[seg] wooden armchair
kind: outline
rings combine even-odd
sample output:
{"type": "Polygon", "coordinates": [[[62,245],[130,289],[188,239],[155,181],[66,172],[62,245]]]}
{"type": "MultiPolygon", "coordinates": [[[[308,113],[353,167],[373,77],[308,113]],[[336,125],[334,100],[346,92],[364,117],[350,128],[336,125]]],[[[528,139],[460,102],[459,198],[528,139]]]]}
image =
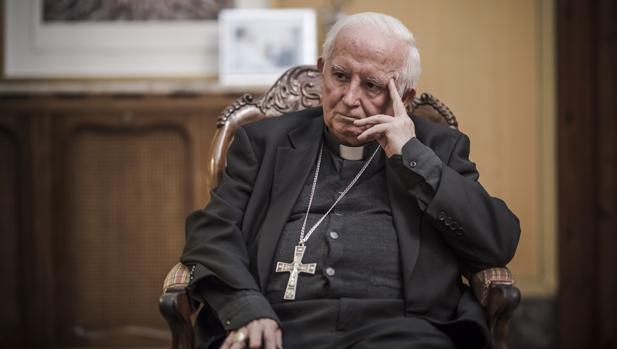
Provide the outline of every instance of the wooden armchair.
{"type": "MultiPolygon", "coordinates": [[[[219,183],[225,164],[225,156],[235,131],[239,126],[265,118],[276,117],[287,112],[304,109],[321,105],[319,71],[313,66],[298,66],[288,70],[279,79],[262,97],[255,98],[250,94],[245,94],[224,110],[218,118],[217,128],[210,151],[208,186],[210,190],[219,183]]],[[[490,332],[490,348],[507,348],[506,341],[509,323],[512,313],[520,301],[520,292],[514,285],[514,281],[508,268],[491,268],[467,277],[479,302],[485,310],[490,332]]],[[[168,274],[164,283],[164,292],[160,300],[160,311],[167,321],[172,331],[172,349],[194,348],[192,316],[197,310],[187,294],[186,287],[190,280],[190,270],[179,262],[168,274]]],[[[429,94],[423,93],[420,97],[415,99],[409,107],[409,112],[421,117],[456,128],[458,124],[455,117],[448,107],[429,94]]]]}

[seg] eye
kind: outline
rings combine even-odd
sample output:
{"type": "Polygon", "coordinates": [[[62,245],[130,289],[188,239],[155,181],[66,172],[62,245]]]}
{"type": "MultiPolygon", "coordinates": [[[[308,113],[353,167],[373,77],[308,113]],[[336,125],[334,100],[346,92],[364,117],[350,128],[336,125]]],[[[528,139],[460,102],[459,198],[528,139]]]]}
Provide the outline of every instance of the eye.
{"type": "Polygon", "coordinates": [[[338,71],[334,71],[333,74],[334,78],[340,81],[345,81],[346,79],[346,75],[342,72],[338,71]]]}
{"type": "Polygon", "coordinates": [[[366,81],[365,84],[366,87],[368,91],[376,93],[380,92],[383,90],[383,86],[374,82],[370,81],[366,81]]]}

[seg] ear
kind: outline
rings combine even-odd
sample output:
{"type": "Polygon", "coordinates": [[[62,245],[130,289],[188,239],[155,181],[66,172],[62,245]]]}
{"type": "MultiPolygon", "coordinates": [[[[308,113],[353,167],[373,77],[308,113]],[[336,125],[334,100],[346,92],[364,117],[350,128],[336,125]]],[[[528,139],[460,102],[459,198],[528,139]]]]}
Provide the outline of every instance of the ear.
{"type": "Polygon", "coordinates": [[[324,61],[323,57],[319,56],[317,62],[317,68],[319,71],[319,72],[323,74],[324,62],[324,61]]]}
{"type": "Polygon", "coordinates": [[[406,91],[401,98],[402,101],[405,106],[408,107],[415,97],[416,93],[416,89],[412,88],[406,91]]]}

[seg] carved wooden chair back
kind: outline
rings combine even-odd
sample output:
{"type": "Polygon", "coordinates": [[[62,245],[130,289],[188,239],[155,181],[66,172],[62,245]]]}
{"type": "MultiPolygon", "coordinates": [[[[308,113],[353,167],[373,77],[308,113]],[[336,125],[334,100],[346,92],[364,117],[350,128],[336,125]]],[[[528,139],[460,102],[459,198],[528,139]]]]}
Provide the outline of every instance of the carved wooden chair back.
{"type": "MultiPolygon", "coordinates": [[[[263,96],[256,98],[251,94],[245,94],[222,112],[218,118],[216,131],[210,148],[208,190],[212,189],[219,183],[225,164],[225,159],[228,148],[238,127],[251,122],[271,117],[277,117],[288,112],[297,111],[321,105],[321,93],[320,74],[316,67],[311,65],[293,67],[286,71],[263,96]]],[[[455,117],[448,107],[430,94],[424,92],[420,97],[416,97],[408,107],[410,114],[452,127],[459,128],[455,117]]]]}

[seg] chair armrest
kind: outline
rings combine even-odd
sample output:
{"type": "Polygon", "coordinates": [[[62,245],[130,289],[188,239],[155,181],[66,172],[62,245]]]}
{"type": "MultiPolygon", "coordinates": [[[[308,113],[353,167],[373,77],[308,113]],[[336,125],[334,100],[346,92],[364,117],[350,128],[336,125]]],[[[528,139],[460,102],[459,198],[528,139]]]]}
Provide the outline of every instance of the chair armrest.
{"type": "Polygon", "coordinates": [[[168,273],[164,281],[163,290],[165,293],[168,289],[177,288],[186,288],[190,281],[190,272],[189,268],[181,263],[177,263],[168,273]]]}
{"type": "Polygon", "coordinates": [[[170,271],[164,281],[163,293],[159,302],[159,310],[169,325],[172,335],[172,349],[193,349],[194,345],[194,336],[191,315],[196,311],[191,301],[186,288],[190,279],[190,272],[188,268],[179,262],[170,271]]]}
{"type": "Polygon", "coordinates": [[[496,285],[513,286],[515,282],[510,270],[504,267],[505,268],[493,268],[481,270],[473,275],[471,279],[471,285],[475,295],[478,300],[483,307],[487,306],[489,292],[492,286],[496,285]]]}
{"type": "Polygon", "coordinates": [[[484,309],[487,317],[490,334],[490,347],[493,349],[507,349],[507,336],[509,328],[509,323],[513,313],[520,301],[521,294],[519,289],[514,286],[514,280],[510,271],[506,268],[493,268],[483,270],[473,275],[471,283],[475,294],[478,300],[484,309]]]}

